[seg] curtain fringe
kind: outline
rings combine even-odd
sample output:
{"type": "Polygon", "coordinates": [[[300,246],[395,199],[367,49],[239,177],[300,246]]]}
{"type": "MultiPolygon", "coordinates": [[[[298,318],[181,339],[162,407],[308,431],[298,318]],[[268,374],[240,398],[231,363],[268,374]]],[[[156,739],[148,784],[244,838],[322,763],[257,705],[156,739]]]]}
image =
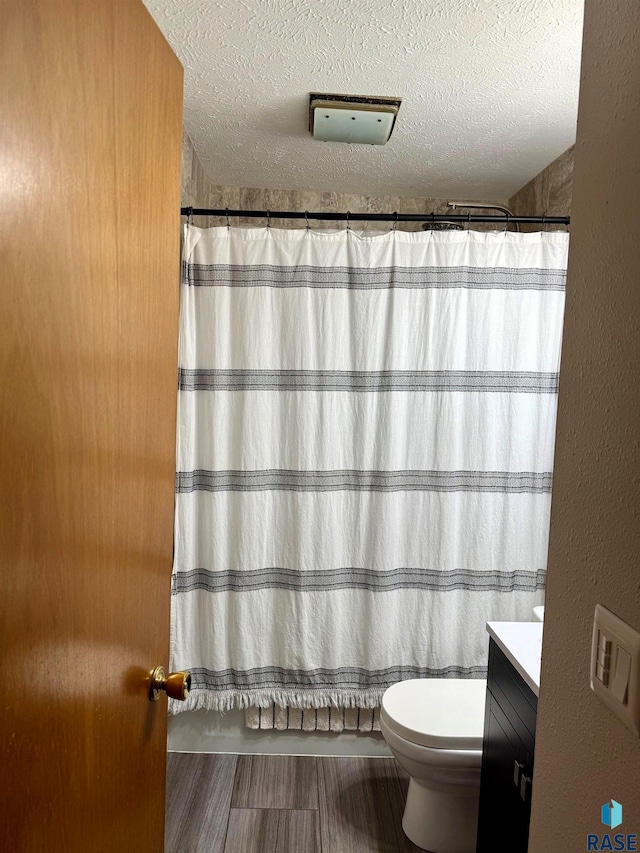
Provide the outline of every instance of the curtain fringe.
{"type": "Polygon", "coordinates": [[[309,690],[295,691],[281,690],[215,691],[194,689],[185,701],[169,700],[169,714],[176,714],[186,711],[200,710],[215,711],[224,713],[235,708],[244,709],[251,707],[268,708],[275,704],[281,707],[288,707],[307,710],[317,708],[355,708],[372,709],[380,706],[382,697],[388,687],[384,686],[379,688],[371,688],[358,691],[323,691],[309,690]]]}

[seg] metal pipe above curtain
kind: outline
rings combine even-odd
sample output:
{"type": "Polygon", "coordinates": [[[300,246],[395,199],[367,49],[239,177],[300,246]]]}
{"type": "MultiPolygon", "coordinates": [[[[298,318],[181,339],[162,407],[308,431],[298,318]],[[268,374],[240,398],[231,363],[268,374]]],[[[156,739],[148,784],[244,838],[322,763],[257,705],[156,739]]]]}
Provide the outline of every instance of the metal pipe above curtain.
{"type": "Polygon", "coordinates": [[[499,224],[556,224],[570,226],[570,216],[550,216],[544,215],[528,216],[463,214],[434,214],[373,213],[327,212],[218,209],[181,207],[181,215],[189,217],[194,215],[203,216],[296,219],[331,221],[348,221],[411,222],[443,222],[499,224]]]}

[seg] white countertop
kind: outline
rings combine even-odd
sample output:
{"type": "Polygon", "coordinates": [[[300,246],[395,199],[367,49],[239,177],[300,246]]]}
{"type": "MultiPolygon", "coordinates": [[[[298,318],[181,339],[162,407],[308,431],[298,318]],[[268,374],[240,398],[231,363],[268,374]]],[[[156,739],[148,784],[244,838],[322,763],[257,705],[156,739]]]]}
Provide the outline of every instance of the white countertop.
{"type": "Polygon", "coordinates": [[[542,644],[543,622],[488,622],[486,627],[489,634],[537,697],[539,692],[542,644]]]}

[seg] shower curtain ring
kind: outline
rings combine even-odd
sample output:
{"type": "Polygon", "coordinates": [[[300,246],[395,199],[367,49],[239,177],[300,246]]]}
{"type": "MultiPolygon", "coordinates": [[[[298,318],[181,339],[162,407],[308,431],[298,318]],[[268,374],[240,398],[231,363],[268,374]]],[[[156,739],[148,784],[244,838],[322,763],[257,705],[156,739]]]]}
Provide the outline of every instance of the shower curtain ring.
{"type": "Polygon", "coordinates": [[[193,208],[194,207],[190,206],[187,209],[187,220],[188,224],[193,224],[193,208]]]}
{"type": "Polygon", "coordinates": [[[396,232],[397,228],[398,220],[398,214],[397,210],[394,214],[395,217],[394,222],[393,228],[393,232],[396,232]]]}
{"type": "Polygon", "coordinates": [[[267,209],[267,228],[270,228],[271,226],[271,216],[270,211],[271,210],[267,209]]]}
{"type": "Polygon", "coordinates": [[[471,214],[469,210],[467,217],[467,231],[470,231],[471,218],[471,214]]]}
{"type": "Polygon", "coordinates": [[[543,213],[542,216],[542,229],[544,230],[546,222],[546,213],[543,213]]]}
{"type": "Polygon", "coordinates": [[[226,224],[228,229],[230,229],[230,221],[229,212],[228,208],[225,209],[226,215],[226,224]]]}
{"type": "Polygon", "coordinates": [[[504,232],[508,232],[509,230],[509,226],[511,217],[509,213],[506,213],[506,225],[504,231],[504,232]]]}
{"type": "Polygon", "coordinates": [[[309,231],[310,229],[309,219],[308,214],[308,210],[305,210],[305,216],[306,226],[306,230],[309,231]]]}
{"type": "Polygon", "coordinates": [[[347,225],[347,230],[350,230],[350,211],[347,211],[346,217],[347,225]]]}

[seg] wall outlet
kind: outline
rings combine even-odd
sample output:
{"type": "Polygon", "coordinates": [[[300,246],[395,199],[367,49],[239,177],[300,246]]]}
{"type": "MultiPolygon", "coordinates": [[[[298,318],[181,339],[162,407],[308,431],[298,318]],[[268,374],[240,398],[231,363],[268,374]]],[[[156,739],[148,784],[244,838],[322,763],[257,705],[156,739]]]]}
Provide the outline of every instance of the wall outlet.
{"type": "Polygon", "coordinates": [[[591,688],[636,735],[640,737],[640,634],[610,611],[598,603],[595,610],[592,638],[591,669],[591,688]]]}

